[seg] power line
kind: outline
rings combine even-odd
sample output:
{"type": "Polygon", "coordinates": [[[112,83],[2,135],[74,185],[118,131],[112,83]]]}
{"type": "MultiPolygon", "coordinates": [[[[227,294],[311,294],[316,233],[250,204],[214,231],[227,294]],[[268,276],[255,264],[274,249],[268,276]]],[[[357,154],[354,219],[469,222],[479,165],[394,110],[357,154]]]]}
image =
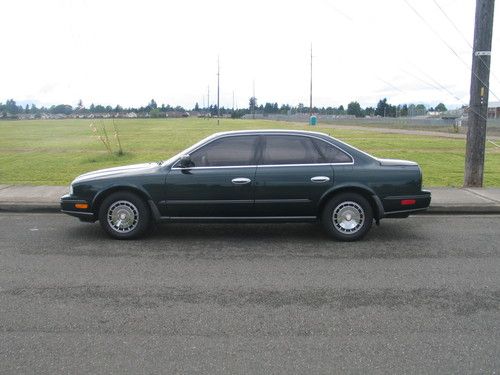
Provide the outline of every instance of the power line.
{"type": "Polygon", "coordinates": [[[437,88],[441,89],[441,90],[446,92],[450,95],[455,99],[463,104],[464,104],[463,100],[453,93],[453,92],[443,85],[438,81],[427,73],[422,70],[421,68],[417,67],[418,70],[423,74],[437,86],[437,88]]]}
{"type": "MultiPolygon", "coordinates": [[[[450,91],[434,79],[422,71],[422,73],[427,75],[432,81],[436,82],[434,85],[427,82],[418,77],[416,77],[412,74],[416,79],[435,89],[445,91],[449,95],[450,95],[461,103],[463,103],[463,101],[450,91]]],[[[375,70],[371,69],[369,65],[365,67],[368,68],[377,79],[398,92],[404,93],[406,92],[400,89],[400,88],[380,77],[375,70]]],[[[357,21],[344,13],[340,9],[336,8],[326,0],[324,0],[327,4],[331,6],[336,12],[346,17],[350,21],[356,25],[357,21]]],[[[427,23],[427,22],[407,1],[407,4],[417,15],[420,18],[427,23]]],[[[454,51],[452,47],[448,45],[448,46],[453,52],[456,55],[460,58],[456,52],[454,51]]],[[[429,26],[433,31],[433,32],[438,33],[430,25],[429,26]]],[[[446,43],[445,41],[442,42],[446,43]]]]}
{"type": "Polygon", "coordinates": [[[404,0],[407,5],[429,28],[448,48],[458,59],[465,63],[461,57],[449,43],[442,37],[427,20],[410,4],[408,0],[404,0]]]}
{"type": "Polygon", "coordinates": [[[405,75],[409,75],[413,77],[419,81],[430,87],[434,89],[440,89],[440,87],[423,79],[415,74],[406,70],[402,69],[401,70],[405,75]]]}
{"type": "Polygon", "coordinates": [[[354,22],[353,18],[351,18],[351,16],[345,12],[344,12],[338,8],[334,6],[331,2],[325,0],[324,3],[331,7],[334,11],[346,18],[348,20],[352,22],[354,22]]]}
{"type": "MultiPolygon", "coordinates": [[[[433,1],[436,6],[440,11],[446,18],[453,27],[460,35],[465,42],[471,49],[473,52],[473,46],[449,16],[439,4],[437,0],[433,0],[433,1]]],[[[491,69],[490,68],[482,59],[478,60],[489,70],[491,69]]],[[[500,83],[500,81],[493,72],[490,71],[490,74],[494,77],[496,81],[500,83]]]]}
{"type": "Polygon", "coordinates": [[[433,85],[429,83],[417,76],[411,73],[405,71],[405,73],[407,73],[411,75],[422,82],[430,86],[431,87],[439,89],[445,92],[461,103],[462,106],[468,108],[468,110],[481,117],[482,119],[487,121],[487,118],[482,115],[469,106],[460,98],[450,90],[435,79],[427,73],[417,67],[422,74],[423,74],[435,84],[433,85]]]}
{"type": "Polygon", "coordinates": [[[479,81],[496,99],[500,101],[500,99],[477,75],[472,69],[469,65],[442,36],[438,33],[430,23],[410,4],[408,0],[404,0],[407,5],[429,28],[447,47],[471,72],[479,81]]]}
{"type": "MultiPolygon", "coordinates": [[[[479,113],[473,108],[469,106],[460,98],[445,86],[421,69],[417,67],[421,73],[434,83],[432,84],[413,74],[410,74],[418,80],[435,89],[438,89],[445,92],[467,108],[470,113],[473,113],[478,116],[487,121],[486,117],[479,113]]],[[[407,0],[405,0],[406,3],[410,8],[431,30],[448,48],[471,72],[486,88],[494,96],[499,100],[497,96],[493,93],[491,89],[480,80],[472,69],[455,50],[432,26],[407,0]]],[[[473,49],[471,45],[455,24],[442,8],[439,5],[436,0],[433,0],[435,4],[464,39],[469,46],[473,49]]],[[[403,92],[402,90],[390,83],[379,77],[376,78],[385,83],[389,86],[398,91],[403,92]]],[[[351,19],[350,17],[350,22],[355,22],[351,19]]],[[[479,60],[486,65],[481,59],[479,60]]]]}
{"type": "MultiPolygon", "coordinates": [[[[426,77],[434,83],[432,84],[412,74],[410,74],[418,80],[435,89],[437,89],[445,92],[464,106],[468,106],[461,97],[460,98],[446,87],[440,83],[434,78],[417,67],[426,77]]],[[[404,0],[410,8],[432,31],[465,66],[469,70],[474,74],[469,66],[454,49],[432,26],[407,0],[404,0]]],[[[465,37],[460,31],[456,25],[446,13],[439,5],[436,0],[434,0],[435,4],[446,17],[453,26],[462,36],[468,45],[472,47],[465,37]]],[[[377,79],[384,83],[395,90],[403,93],[405,92],[390,82],[389,82],[378,76],[374,70],[372,70],[377,79]]],[[[347,19],[353,23],[357,21],[347,16],[337,8],[334,8],[335,11],[344,15],[347,19]]],[[[498,100],[498,97],[487,87],[487,88],[498,100]]],[[[468,109],[472,111],[474,109],[468,109]]]]}
{"type": "Polygon", "coordinates": [[[447,19],[454,28],[461,36],[471,49],[473,49],[473,47],[472,45],[461,31],[456,25],[453,21],[443,9],[436,0],[433,0],[434,3],[438,8],[441,12],[447,19]]]}
{"type": "Polygon", "coordinates": [[[391,83],[383,79],[377,75],[376,78],[387,85],[396,90],[402,93],[404,93],[404,91],[395,86],[391,83]]]}
{"type": "Polygon", "coordinates": [[[417,66],[413,64],[411,64],[415,67],[424,75],[434,83],[431,83],[423,79],[417,75],[405,70],[401,69],[403,73],[413,76],[416,79],[432,88],[440,90],[445,92],[459,102],[463,107],[467,107],[469,111],[474,113],[479,116],[483,119],[487,121],[487,118],[478,113],[460,98],[450,90],[430,75],[417,66]]]}

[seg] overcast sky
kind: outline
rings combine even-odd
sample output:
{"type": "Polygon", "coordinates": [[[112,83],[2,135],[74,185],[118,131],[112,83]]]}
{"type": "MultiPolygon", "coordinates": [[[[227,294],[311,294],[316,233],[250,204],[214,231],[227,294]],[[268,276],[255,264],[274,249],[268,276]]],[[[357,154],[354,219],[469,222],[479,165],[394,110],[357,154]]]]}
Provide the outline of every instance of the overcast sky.
{"type": "MultiPolygon", "coordinates": [[[[2,38],[2,56],[0,60],[0,102],[12,98],[46,105],[62,103],[75,105],[80,98],[87,107],[92,103],[108,105],[136,106],[145,105],[153,98],[159,103],[192,107],[207,101],[207,87],[210,86],[210,103],[215,103],[217,87],[217,56],[220,56],[221,106],[231,107],[234,93],[236,107],[247,107],[254,80],[258,104],[268,101],[293,104],[309,103],[309,49],[312,41],[314,58],[313,99],[316,106],[336,106],[356,100],[364,106],[373,105],[384,96],[392,103],[419,103],[457,105],[468,103],[471,55],[475,0],[407,0],[427,20],[431,28],[415,14],[405,0],[313,0],[295,1],[183,0],[175,1],[131,0],[110,1],[96,0],[13,0],[2,1],[0,31],[2,38]],[[460,34],[437,7],[436,2],[460,30],[460,34]],[[460,57],[455,56],[440,38],[444,39],[460,57]],[[450,93],[438,86],[443,85],[450,93]]],[[[491,90],[500,97],[500,60],[495,55],[500,52],[500,35],[496,21],[493,38],[491,90]]],[[[490,101],[500,101],[491,94],[490,101]]]]}

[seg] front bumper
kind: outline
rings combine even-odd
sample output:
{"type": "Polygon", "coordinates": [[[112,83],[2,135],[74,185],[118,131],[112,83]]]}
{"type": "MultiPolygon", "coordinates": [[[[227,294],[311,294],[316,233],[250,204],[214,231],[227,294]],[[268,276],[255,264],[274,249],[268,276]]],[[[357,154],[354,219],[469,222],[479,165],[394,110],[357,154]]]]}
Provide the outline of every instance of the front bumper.
{"type": "Polygon", "coordinates": [[[85,200],[77,198],[68,194],[61,197],[60,202],[61,212],[62,212],[71,216],[78,217],[80,220],[85,221],[93,222],[97,220],[93,211],[92,211],[90,203],[85,200]],[[89,207],[84,209],[75,207],[79,204],[87,204],[89,207]]]}
{"type": "Polygon", "coordinates": [[[424,190],[417,194],[413,195],[393,196],[389,196],[382,199],[382,203],[384,208],[384,216],[388,216],[400,214],[405,213],[409,213],[426,210],[429,206],[431,201],[431,192],[424,190]],[[403,204],[403,202],[414,202],[415,203],[407,204],[403,204]]]}

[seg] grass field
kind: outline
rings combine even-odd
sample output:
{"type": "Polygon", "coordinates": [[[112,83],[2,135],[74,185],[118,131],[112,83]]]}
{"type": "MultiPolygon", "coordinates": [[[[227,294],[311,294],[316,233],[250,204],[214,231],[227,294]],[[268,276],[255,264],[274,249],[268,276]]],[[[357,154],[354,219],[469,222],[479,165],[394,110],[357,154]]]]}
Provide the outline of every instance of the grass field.
{"type": "MultiPolygon", "coordinates": [[[[424,171],[424,186],[461,186],[463,181],[465,141],[460,139],[398,134],[385,134],[369,131],[344,129],[340,126],[334,128],[318,126],[313,128],[304,124],[279,122],[260,120],[238,120],[222,119],[219,126],[216,120],[190,119],[144,119],[116,120],[125,154],[121,156],[109,153],[93,134],[89,126],[91,120],[0,121],[0,184],[61,185],[70,183],[75,176],[88,171],[113,166],[166,159],[204,137],[217,131],[245,129],[286,128],[322,131],[351,144],[378,157],[407,159],[417,161],[424,171]]],[[[485,186],[500,186],[500,149],[488,143],[486,153],[485,186]]],[[[113,142],[111,120],[105,120],[110,138],[113,142]]]]}

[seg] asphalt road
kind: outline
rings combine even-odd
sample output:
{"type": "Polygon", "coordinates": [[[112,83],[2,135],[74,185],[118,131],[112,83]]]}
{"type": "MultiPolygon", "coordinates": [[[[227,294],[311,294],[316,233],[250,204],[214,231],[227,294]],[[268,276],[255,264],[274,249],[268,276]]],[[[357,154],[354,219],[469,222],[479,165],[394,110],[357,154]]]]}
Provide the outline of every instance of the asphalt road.
{"type": "Polygon", "coordinates": [[[374,227],[363,242],[340,243],[329,240],[317,226],[310,224],[164,225],[145,240],[127,242],[108,239],[97,224],[86,224],[59,214],[3,214],[0,219],[0,374],[104,373],[108,374],[177,373],[248,373],[299,374],[328,373],[500,373],[500,216],[420,216],[402,220],[385,220],[380,227],[374,227]]]}

